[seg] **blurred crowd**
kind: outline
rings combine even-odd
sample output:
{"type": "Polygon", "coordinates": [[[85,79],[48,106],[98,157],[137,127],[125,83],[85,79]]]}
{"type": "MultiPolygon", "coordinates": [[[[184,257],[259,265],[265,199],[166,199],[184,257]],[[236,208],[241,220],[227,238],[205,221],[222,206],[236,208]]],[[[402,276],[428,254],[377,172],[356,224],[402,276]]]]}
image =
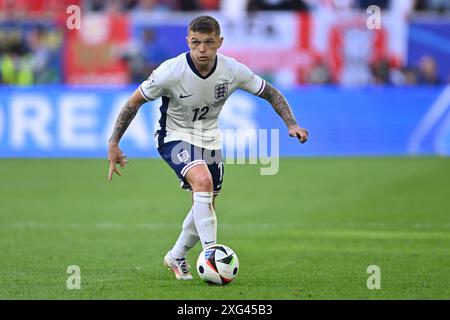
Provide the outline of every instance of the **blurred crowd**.
{"type": "Polygon", "coordinates": [[[124,12],[136,10],[143,11],[158,11],[162,10],[177,11],[225,10],[227,8],[240,8],[244,10],[312,10],[320,6],[324,6],[338,8],[346,8],[348,7],[366,9],[369,5],[377,5],[383,8],[387,8],[398,5],[397,3],[407,3],[407,5],[418,11],[436,11],[443,12],[450,11],[450,1],[446,0],[0,0],[0,18],[5,16],[14,17],[28,15],[42,15],[49,16],[56,15],[61,9],[73,4],[79,4],[84,10],[95,11],[124,12]]]}
{"type": "Polygon", "coordinates": [[[436,60],[431,55],[425,55],[420,59],[419,66],[398,68],[391,68],[388,62],[389,61],[381,60],[371,66],[373,77],[373,83],[376,84],[405,85],[440,85],[444,84],[446,80],[450,82],[450,79],[440,79],[438,73],[438,68],[436,60]]]}
{"type": "Polygon", "coordinates": [[[61,74],[60,70],[61,66],[58,58],[61,51],[59,51],[62,41],[62,35],[56,30],[52,28],[47,29],[40,26],[36,27],[31,26],[24,37],[16,32],[9,33],[5,32],[0,32],[0,83],[25,85],[36,84],[58,83],[62,82],[61,74]]]}
{"type": "MultiPolygon", "coordinates": [[[[359,9],[364,10],[369,6],[375,4],[384,9],[403,10],[407,16],[416,12],[450,12],[450,0],[0,0],[0,22],[7,20],[23,21],[33,17],[58,19],[58,15],[64,14],[68,5],[77,4],[85,11],[94,12],[105,12],[114,14],[168,11],[232,11],[241,10],[247,13],[264,10],[288,10],[307,11],[325,8],[333,10],[359,9]]],[[[59,83],[63,82],[61,69],[63,68],[61,60],[58,55],[63,45],[63,33],[52,27],[29,27],[26,33],[19,35],[16,31],[8,33],[9,24],[0,24],[0,83],[25,85],[30,84],[59,83]]],[[[440,79],[437,71],[439,67],[436,60],[431,55],[424,55],[417,66],[398,67],[392,66],[389,61],[381,59],[369,66],[370,78],[366,83],[371,84],[396,85],[414,85],[418,84],[435,85],[449,82],[450,79],[440,79]]],[[[131,82],[139,82],[164,60],[169,58],[158,43],[153,31],[149,29],[144,32],[138,44],[133,48],[134,52],[124,54],[123,58],[129,66],[131,82]]],[[[321,84],[331,84],[340,82],[333,75],[326,61],[318,60],[304,76],[304,83],[321,84]]]]}
{"type": "MultiPolygon", "coordinates": [[[[450,82],[450,79],[440,79],[438,72],[438,66],[436,61],[431,55],[423,55],[420,60],[419,65],[415,66],[393,67],[387,59],[381,59],[369,66],[370,75],[364,84],[379,85],[405,86],[422,85],[432,86],[435,85],[442,85],[450,82]]],[[[312,84],[334,84],[339,83],[333,77],[331,70],[324,61],[318,61],[308,72],[306,76],[305,83],[312,84]]]]}
{"type": "Polygon", "coordinates": [[[83,0],[86,10],[116,12],[137,11],[184,11],[233,10],[239,9],[248,11],[263,10],[295,10],[299,11],[308,10],[313,10],[318,7],[323,6],[330,7],[338,9],[343,8],[358,8],[364,10],[371,5],[377,5],[383,9],[398,6],[403,3],[401,6],[410,6],[412,10],[421,11],[437,11],[441,12],[450,11],[450,1],[446,0],[83,0]]]}

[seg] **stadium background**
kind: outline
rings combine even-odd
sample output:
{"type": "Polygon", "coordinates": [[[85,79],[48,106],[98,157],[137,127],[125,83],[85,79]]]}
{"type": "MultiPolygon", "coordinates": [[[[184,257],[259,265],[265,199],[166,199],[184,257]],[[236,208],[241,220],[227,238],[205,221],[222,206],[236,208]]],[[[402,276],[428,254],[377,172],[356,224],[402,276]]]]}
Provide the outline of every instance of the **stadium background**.
{"type": "MultiPolygon", "coordinates": [[[[133,277],[144,281],[146,276],[134,274],[145,268],[147,276],[160,267],[158,258],[175,237],[189,202],[169,206],[155,205],[151,199],[181,199],[174,176],[158,158],[151,133],[158,116],[158,101],[147,104],[141,110],[122,140],[121,147],[132,160],[125,177],[113,180],[114,185],[105,186],[107,142],[117,115],[130,93],[163,61],[188,50],[185,40],[187,23],[198,14],[210,14],[220,21],[225,42],[220,51],[245,63],[255,72],[274,84],[285,94],[300,122],[312,135],[305,146],[289,138],[282,122],[265,101],[243,92],[236,92],[225,105],[221,120],[221,129],[280,129],[280,173],[271,180],[262,180],[254,166],[228,166],[226,182],[229,186],[223,198],[223,229],[219,229],[227,243],[248,261],[263,261],[260,248],[254,257],[238,233],[262,232],[249,241],[257,247],[266,240],[281,238],[279,246],[291,242],[294,231],[290,227],[299,227],[294,242],[314,241],[313,247],[327,247],[338,230],[350,230],[348,242],[335,250],[349,249],[351,240],[369,241],[363,252],[377,251],[382,257],[393,244],[400,244],[400,250],[410,247],[412,256],[397,265],[387,258],[399,274],[416,258],[424,263],[422,271],[423,283],[406,284],[398,277],[399,290],[372,296],[365,286],[365,269],[374,259],[359,261],[361,284],[332,291],[323,283],[306,293],[300,290],[277,291],[284,278],[266,288],[274,294],[251,292],[241,297],[239,293],[247,280],[244,269],[239,290],[211,294],[202,288],[199,298],[273,298],[290,299],[313,298],[449,298],[449,206],[448,195],[450,140],[450,2],[437,0],[407,1],[321,0],[297,1],[231,0],[123,0],[21,1],[0,0],[0,132],[1,196],[2,298],[70,298],[74,297],[113,298],[179,298],[160,291],[150,295],[143,287],[133,294],[133,277]],[[164,239],[150,260],[151,245],[141,236],[130,242],[142,250],[142,264],[129,272],[130,292],[124,293],[117,281],[108,293],[101,292],[102,271],[91,269],[97,278],[83,281],[96,290],[73,296],[65,289],[65,262],[79,264],[64,253],[73,245],[79,261],[105,263],[93,252],[84,256],[82,248],[91,235],[111,231],[110,240],[117,246],[92,247],[114,254],[116,249],[127,250],[126,244],[116,245],[122,231],[132,237],[135,230],[152,232],[164,239]],[[68,29],[68,5],[78,5],[81,9],[81,29],[68,29]],[[366,24],[372,13],[365,10],[373,3],[381,8],[381,29],[369,29],[366,24]],[[130,208],[116,199],[109,204],[109,193],[133,203],[131,218],[121,215],[130,208]],[[148,211],[177,215],[161,221],[148,211]],[[122,190],[145,189],[141,199],[122,190]],[[241,212],[233,213],[233,201],[246,203],[241,212]],[[282,209],[284,221],[273,220],[272,211],[282,209]],[[319,245],[312,233],[316,228],[326,241],[319,245]],[[38,254],[44,270],[35,265],[32,253],[38,254]],[[262,219],[258,228],[252,230],[251,219],[262,219]],[[353,183],[352,190],[339,192],[347,182],[353,183]],[[43,256],[60,257],[60,262],[44,260],[43,256]],[[45,278],[48,283],[47,291],[38,290],[45,278]],[[379,247],[372,243],[376,239],[389,241],[379,247]],[[65,233],[85,240],[66,240],[65,233]],[[262,188],[268,193],[266,200],[257,191],[262,188]],[[233,188],[248,196],[239,199],[233,188]],[[245,176],[249,186],[239,186],[245,176]],[[372,196],[366,200],[360,188],[372,196]],[[159,225],[163,235],[154,230],[159,225]]],[[[305,285],[307,271],[315,270],[309,261],[299,276],[305,285]]],[[[193,298],[191,294],[176,284],[184,298],[193,298]]],[[[170,288],[168,274],[161,273],[168,281],[160,286],[170,288]]],[[[245,156],[247,149],[237,150],[238,155],[245,156]]],[[[255,137],[246,137],[252,145],[255,137]]],[[[274,266],[266,271],[277,273],[274,266]]],[[[271,247],[278,253],[281,247],[271,247]]]]}

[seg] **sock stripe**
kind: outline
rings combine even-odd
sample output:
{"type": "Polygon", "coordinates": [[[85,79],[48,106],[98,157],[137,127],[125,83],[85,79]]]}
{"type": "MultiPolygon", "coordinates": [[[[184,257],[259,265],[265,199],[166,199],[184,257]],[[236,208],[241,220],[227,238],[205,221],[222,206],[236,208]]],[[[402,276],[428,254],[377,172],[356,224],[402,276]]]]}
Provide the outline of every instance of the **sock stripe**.
{"type": "Polygon", "coordinates": [[[197,201],[203,203],[212,203],[213,199],[213,192],[194,192],[193,194],[194,202],[197,201]]]}

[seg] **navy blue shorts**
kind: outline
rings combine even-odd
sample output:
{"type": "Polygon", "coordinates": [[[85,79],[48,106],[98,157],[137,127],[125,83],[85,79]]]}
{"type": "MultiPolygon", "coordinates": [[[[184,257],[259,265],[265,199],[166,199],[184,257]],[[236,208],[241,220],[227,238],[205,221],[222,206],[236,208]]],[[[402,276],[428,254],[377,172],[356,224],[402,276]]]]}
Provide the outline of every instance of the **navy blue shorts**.
{"type": "Polygon", "coordinates": [[[185,176],[189,169],[200,164],[206,164],[211,174],[213,182],[214,194],[218,194],[221,190],[222,186],[224,170],[222,154],[221,150],[212,150],[198,147],[184,141],[173,141],[162,144],[158,149],[161,156],[175,172],[179,179],[181,188],[192,191],[192,189],[188,182],[186,181],[185,176]]]}

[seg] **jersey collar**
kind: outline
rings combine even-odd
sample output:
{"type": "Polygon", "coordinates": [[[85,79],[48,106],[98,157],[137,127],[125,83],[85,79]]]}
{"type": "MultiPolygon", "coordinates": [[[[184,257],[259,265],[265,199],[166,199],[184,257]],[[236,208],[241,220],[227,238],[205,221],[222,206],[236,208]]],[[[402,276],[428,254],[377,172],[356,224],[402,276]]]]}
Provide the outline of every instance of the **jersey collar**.
{"type": "Polygon", "coordinates": [[[216,58],[213,66],[211,70],[206,76],[202,76],[198,71],[195,66],[194,62],[192,60],[189,52],[186,53],[186,58],[189,66],[194,73],[199,77],[202,79],[206,79],[213,74],[216,69],[218,60],[218,56],[216,54],[216,58]]]}

